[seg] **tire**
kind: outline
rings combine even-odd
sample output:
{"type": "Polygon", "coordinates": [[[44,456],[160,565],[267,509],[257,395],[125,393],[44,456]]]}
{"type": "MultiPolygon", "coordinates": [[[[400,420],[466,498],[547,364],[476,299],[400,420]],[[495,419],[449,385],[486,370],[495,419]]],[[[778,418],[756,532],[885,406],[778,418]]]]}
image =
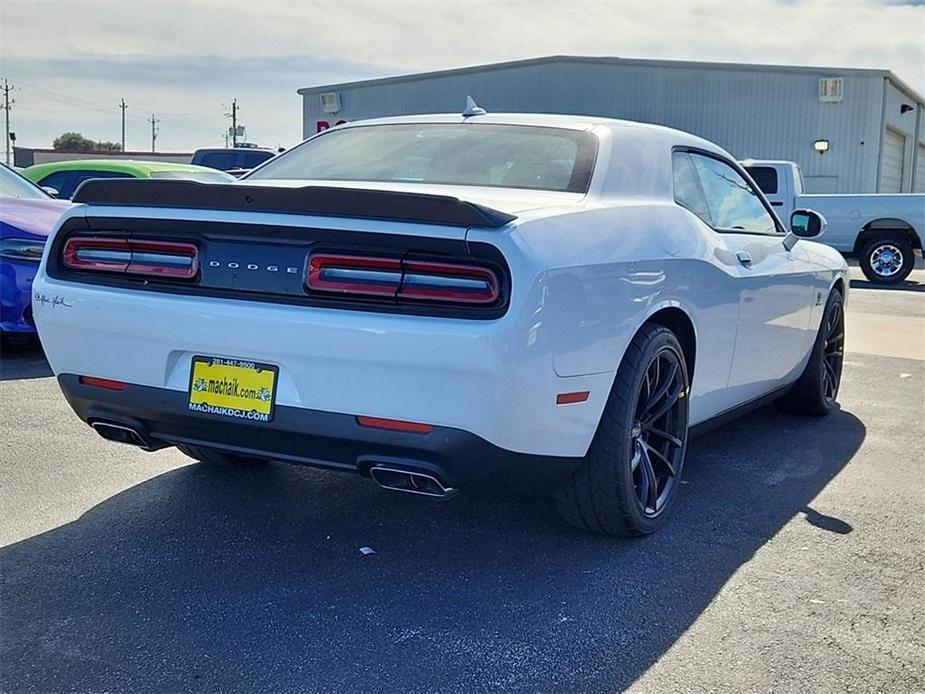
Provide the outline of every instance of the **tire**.
{"type": "Polygon", "coordinates": [[[785,411],[796,414],[819,416],[826,415],[836,407],[842,371],[844,350],[844,309],[842,293],[836,289],[830,294],[809,360],[800,377],[785,396],[778,401],[778,405],[785,411]]]}
{"type": "Polygon", "coordinates": [[[657,530],[664,524],[677,496],[687,446],[689,378],[682,348],[675,335],[667,327],[649,324],[644,326],[631,342],[621,363],[596,433],[586,456],[571,478],[555,495],[559,512],[568,523],[583,531],[625,537],[645,536],[657,530]]]}
{"type": "Polygon", "coordinates": [[[206,447],[185,445],[178,445],[177,449],[186,455],[202,463],[213,465],[229,467],[259,467],[267,464],[270,460],[233,454],[206,447]]]}
{"type": "Polygon", "coordinates": [[[860,266],[866,278],[873,283],[890,285],[897,284],[905,280],[913,269],[915,261],[913,248],[909,240],[900,236],[888,236],[875,239],[865,245],[860,256],[860,266]]]}

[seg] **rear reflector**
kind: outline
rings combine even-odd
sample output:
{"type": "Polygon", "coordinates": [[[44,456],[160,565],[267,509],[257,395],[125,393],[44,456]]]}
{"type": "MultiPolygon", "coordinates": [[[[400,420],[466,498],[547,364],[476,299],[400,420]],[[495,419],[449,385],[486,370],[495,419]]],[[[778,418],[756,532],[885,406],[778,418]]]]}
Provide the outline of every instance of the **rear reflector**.
{"type": "Polygon", "coordinates": [[[362,416],[357,416],[356,420],[358,424],[365,427],[392,430],[405,432],[426,434],[432,432],[432,426],[427,424],[381,418],[362,416]]]}
{"type": "Polygon", "coordinates": [[[124,382],[108,379],[85,376],[79,376],[78,380],[81,384],[117,391],[122,391],[126,389],[128,384],[124,382]]]}
{"type": "Polygon", "coordinates": [[[305,283],[309,291],[361,296],[377,296],[402,300],[478,305],[492,304],[498,300],[500,293],[498,277],[492,269],[474,265],[412,260],[383,257],[324,254],[313,254],[308,261],[305,283]]]}
{"type": "Polygon", "coordinates": [[[62,257],[64,266],[72,269],[167,277],[185,279],[195,277],[199,267],[198,249],[195,245],[187,243],[99,237],[71,237],[65,244],[62,257]]]}
{"type": "Polygon", "coordinates": [[[577,392],[561,393],[557,395],[556,401],[557,405],[572,404],[586,401],[589,396],[589,391],[581,391],[577,392]]]}

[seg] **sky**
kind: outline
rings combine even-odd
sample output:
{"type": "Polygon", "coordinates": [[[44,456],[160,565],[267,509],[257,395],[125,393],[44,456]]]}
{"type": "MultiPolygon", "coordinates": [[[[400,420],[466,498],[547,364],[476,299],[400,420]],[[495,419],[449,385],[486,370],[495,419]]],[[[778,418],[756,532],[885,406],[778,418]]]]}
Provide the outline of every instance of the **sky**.
{"type": "Polygon", "coordinates": [[[890,69],[919,93],[925,93],[925,3],[896,0],[715,0],[711,2],[580,0],[303,0],[0,0],[0,76],[12,84],[11,126],[21,146],[46,147],[63,131],[77,131],[95,140],[120,141],[120,99],[126,99],[127,150],[151,150],[151,114],[158,120],[157,151],[189,151],[200,146],[220,146],[230,121],[224,115],[235,98],[248,140],[267,146],[291,146],[301,140],[301,102],[297,88],[555,54],[890,69]]]}

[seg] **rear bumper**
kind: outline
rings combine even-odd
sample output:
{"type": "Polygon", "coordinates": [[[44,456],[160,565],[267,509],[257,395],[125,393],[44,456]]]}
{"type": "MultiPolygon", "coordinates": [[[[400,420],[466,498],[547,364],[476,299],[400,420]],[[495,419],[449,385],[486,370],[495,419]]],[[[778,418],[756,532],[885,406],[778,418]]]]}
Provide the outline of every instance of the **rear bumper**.
{"type": "Polygon", "coordinates": [[[379,464],[397,468],[430,473],[452,486],[483,478],[507,464],[530,463],[574,463],[578,459],[540,457],[512,453],[493,445],[473,433],[437,425],[427,434],[402,432],[359,426],[356,416],[287,406],[276,406],[273,421],[259,424],[217,416],[188,412],[186,392],[130,384],[123,392],[81,384],[75,374],[60,374],[57,379],[65,397],[78,416],[87,423],[104,422],[128,427],[140,433],[151,450],[178,444],[210,447],[228,452],[368,475],[369,467],[379,464]]]}
{"type": "Polygon", "coordinates": [[[189,386],[191,362],[196,355],[241,359],[278,366],[276,407],[413,421],[470,433],[505,451],[539,456],[580,457],[588,450],[613,380],[613,372],[561,378],[553,369],[552,350],[554,329],[544,312],[545,288],[540,275],[524,290],[501,320],[460,320],[425,316],[395,315],[104,287],[50,279],[40,269],[34,288],[52,300],[35,306],[35,316],[45,353],[55,373],[101,377],[184,395],[189,386]],[[589,391],[587,401],[562,406],[556,403],[559,393],[589,391]]]}

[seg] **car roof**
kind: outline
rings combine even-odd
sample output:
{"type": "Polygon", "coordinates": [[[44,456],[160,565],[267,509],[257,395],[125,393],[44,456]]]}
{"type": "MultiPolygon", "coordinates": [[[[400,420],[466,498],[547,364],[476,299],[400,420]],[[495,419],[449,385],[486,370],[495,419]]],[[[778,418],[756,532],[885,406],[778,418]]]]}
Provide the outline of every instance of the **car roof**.
{"type": "Polygon", "coordinates": [[[162,171],[214,171],[213,169],[179,162],[158,161],[120,160],[94,159],[84,159],[37,164],[29,167],[23,172],[27,175],[45,175],[58,171],[91,169],[95,170],[126,173],[139,177],[144,177],[153,172],[162,171]]]}

